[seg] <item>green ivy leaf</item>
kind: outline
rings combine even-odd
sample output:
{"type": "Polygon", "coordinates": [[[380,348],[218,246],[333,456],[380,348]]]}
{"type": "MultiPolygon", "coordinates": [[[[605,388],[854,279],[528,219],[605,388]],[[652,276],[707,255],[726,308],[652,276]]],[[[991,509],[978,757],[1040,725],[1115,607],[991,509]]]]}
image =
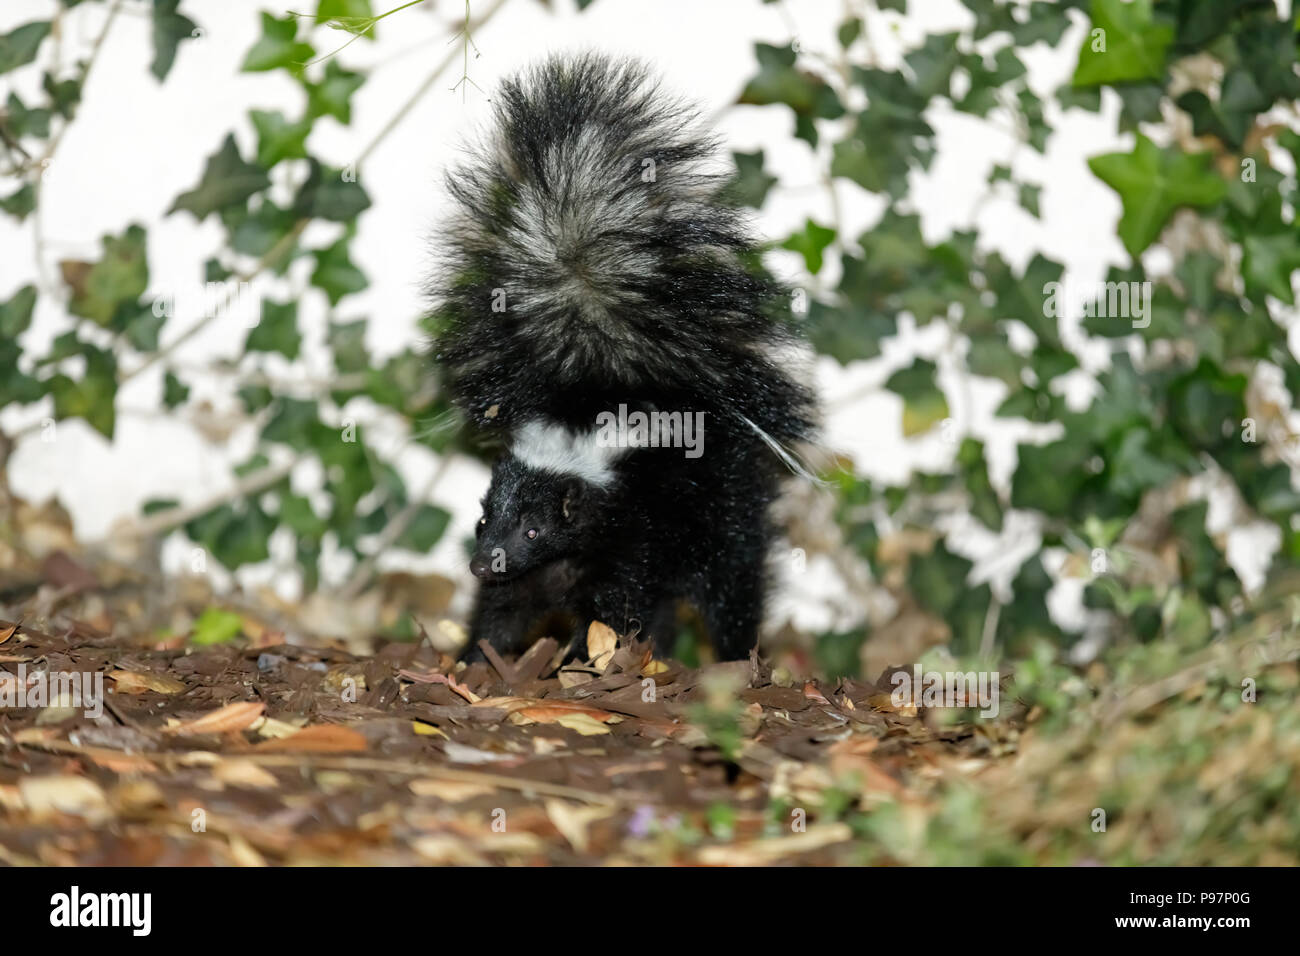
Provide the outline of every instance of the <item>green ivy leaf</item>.
{"type": "Polygon", "coordinates": [[[272,14],[263,12],[261,16],[262,24],[262,35],[258,42],[250,49],[241,66],[242,72],[260,72],[284,68],[296,75],[301,74],[307,63],[313,58],[315,51],[310,44],[297,41],[298,19],[291,14],[280,20],[272,14]]]}
{"type": "Polygon", "coordinates": [[[1080,50],[1077,67],[1073,79],[1074,86],[1086,86],[1162,77],[1168,48],[1173,40],[1174,29],[1170,24],[1157,20],[1153,13],[1152,0],[1093,0],[1091,7],[1091,27],[1080,50]]]}
{"type": "Polygon", "coordinates": [[[411,523],[397,539],[395,546],[423,554],[430,552],[443,536],[451,520],[451,514],[443,508],[426,504],[419,507],[411,523]]]}
{"type": "Polygon", "coordinates": [[[0,209],[14,217],[21,222],[35,210],[36,195],[34,187],[29,183],[23,183],[15,192],[0,200],[0,209]]]}
{"type": "Polygon", "coordinates": [[[766,173],[763,167],[765,153],[761,150],[754,153],[732,152],[737,174],[728,187],[728,197],[737,204],[757,209],[761,208],[770,189],[778,182],[777,178],[766,173]]]}
{"type": "Polygon", "coordinates": [[[364,372],[371,367],[370,358],[365,343],[367,322],[364,318],[350,322],[330,323],[327,332],[327,342],[333,355],[335,369],[341,374],[364,372]]]}
{"type": "Polygon", "coordinates": [[[102,326],[108,326],[124,308],[134,304],[146,290],[149,278],[145,230],[137,225],[131,225],[121,237],[106,236],[102,238],[103,257],[87,269],[77,268],[64,271],[72,292],[68,307],[72,314],[86,318],[102,326]]]}
{"type": "Polygon", "coordinates": [[[797,55],[791,45],[779,47],[757,42],[755,49],[760,69],[758,75],[751,79],[742,92],[739,103],[750,105],[766,105],[783,104],[790,107],[795,113],[809,119],[816,118],[833,119],[842,116],[844,111],[834,90],[823,80],[814,74],[796,68],[797,55]]]}
{"type": "Polygon", "coordinates": [[[1225,183],[1211,168],[1209,154],[1186,154],[1176,148],[1161,149],[1139,133],[1133,152],[1105,154],[1088,160],[1093,173],[1119,193],[1124,209],[1119,225],[1119,235],[1130,255],[1136,259],[1157,237],[1176,209],[1182,206],[1210,206],[1222,200],[1226,191],[1225,183]]]}
{"type": "Polygon", "coordinates": [[[48,384],[53,398],[56,419],[81,418],[107,438],[112,440],[115,424],[115,397],[117,388],[116,363],[111,353],[86,345],[82,350],[86,360],[85,372],[78,382],[63,374],[52,377],[48,384]]]}
{"type": "Polygon", "coordinates": [[[324,167],[313,159],[311,171],[295,198],[293,206],[295,212],[301,215],[339,222],[350,222],[370,206],[370,200],[364,189],[352,174],[336,168],[324,167]]]}
{"type": "Polygon", "coordinates": [[[910,367],[895,372],[886,382],[886,388],[901,396],[904,402],[902,425],[903,436],[910,437],[925,432],[938,422],[949,416],[949,409],[945,396],[935,382],[936,367],[931,361],[917,358],[910,367]]]}
{"type": "Polygon", "coordinates": [[[189,387],[182,383],[179,378],[169,371],[164,376],[163,403],[169,410],[174,409],[187,401],[190,393],[189,387]]]}
{"type": "Polygon", "coordinates": [[[260,321],[249,332],[244,347],[246,352],[258,351],[278,353],[290,360],[298,358],[301,344],[301,335],[297,326],[297,302],[278,303],[263,298],[260,321]]]}
{"type": "Polygon", "coordinates": [[[190,641],[195,645],[206,646],[230,642],[241,634],[243,625],[241,616],[234,612],[226,611],[216,607],[208,607],[194,623],[190,641]]]}
{"type": "Polygon", "coordinates": [[[269,187],[270,181],[265,170],[242,160],[233,133],[227,135],[220,150],[208,159],[201,180],[195,188],[180,195],[169,210],[169,214],[181,210],[189,211],[200,221],[213,213],[237,206],[243,206],[251,196],[269,187]]]}
{"type": "Polygon", "coordinates": [[[316,15],[316,22],[341,29],[354,35],[363,36],[373,41],[375,37],[373,23],[374,17],[370,0],[319,0],[316,15]]]}
{"type": "Polygon", "coordinates": [[[781,248],[797,252],[802,256],[809,272],[815,275],[819,273],[823,265],[823,252],[837,237],[834,229],[818,225],[812,219],[808,219],[803,230],[792,235],[782,244],[781,248]]]}
{"type": "Polygon", "coordinates": [[[19,336],[30,326],[37,298],[37,291],[34,285],[29,284],[20,288],[5,302],[0,305],[0,341],[11,341],[19,336]]]}
{"type": "Polygon", "coordinates": [[[333,59],[326,63],[322,79],[319,83],[306,83],[308,98],[307,119],[313,119],[329,114],[345,125],[351,124],[351,97],[365,82],[364,74],[346,70],[333,59]]]}
{"type": "Polygon", "coordinates": [[[308,118],[291,124],[280,111],[252,110],[249,115],[258,135],[257,165],[268,170],[281,161],[287,159],[306,158],[305,140],[312,130],[312,123],[308,118]]]}
{"type": "Polygon", "coordinates": [[[1293,276],[1300,268],[1300,231],[1292,230],[1271,235],[1245,235],[1242,239],[1243,258],[1241,270],[1248,292],[1272,295],[1288,305],[1293,305],[1295,301],[1292,285],[1293,276]]]}
{"type": "Polygon", "coordinates": [[[192,39],[198,26],[191,20],[178,12],[180,0],[153,0],[152,19],[152,35],[154,54],[151,64],[151,72],[161,82],[166,78],[174,63],[180,41],[192,39]]]}
{"type": "Polygon", "coordinates": [[[35,21],[19,27],[7,34],[0,35],[0,75],[22,66],[34,60],[42,42],[51,31],[51,23],[47,21],[35,21]]]}
{"type": "Polygon", "coordinates": [[[16,138],[31,136],[43,139],[49,136],[49,124],[52,114],[50,110],[42,108],[28,109],[12,91],[6,101],[6,125],[16,138]]]}
{"type": "Polygon", "coordinates": [[[324,291],[329,299],[331,305],[336,305],[344,296],[364,290],[369,284],[366,275],[349,259],[348,238],[344,237],[328,248],[313,253],[317,264],[311,276],[311,284],[324,291]]]}
{"type": "Polygon", "coordinates": [[[73,116],[81,97],[82,82],[80,77],[66,80],[55,80],[51,74],[47,73],[43,75],[42,86],[55,110],[60,116],[70,120],[73,116]]]}

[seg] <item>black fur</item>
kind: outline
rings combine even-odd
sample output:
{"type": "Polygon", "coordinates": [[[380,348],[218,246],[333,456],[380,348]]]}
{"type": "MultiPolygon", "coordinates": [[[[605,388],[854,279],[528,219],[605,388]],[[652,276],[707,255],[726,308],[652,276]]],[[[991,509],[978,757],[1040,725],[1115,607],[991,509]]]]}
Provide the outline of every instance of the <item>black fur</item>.
{"type": "Polygon", "coordinates": [[[642,65],[589,54],[574,58],[555,57],[503,85],[496,98],[496,129],[476,160],[450,173],[448,187],[457,207],[444,232],[433,295],[434,358],[452,398],[477,425],[505,428],[540,415],[586,426],[596,412],[633,397],[665,407],[710,407],[730,416],[744,415],[778,441],[804,440],[813,426],[813,398],[776,362],[775,353],[792,343],[779,290],[747,265],[755,246],[742,214],[719,197],[727,179],[712,138],[699,132],[695,112],[661,93],[642,65]]]}
{"type": "Polygon", "coordinates": [[[781,467],[765,440],[787,444],[810,438],[815,417],[814,397],[781,365],[782,353],[799,343],[786,322],[783,292],[755,268],[756,245],[741,214],[720,196],[727,177],[710,136],[699,133],[695,112],[661,93],[642,65],[590,55],[552,59],[504,85],[496,98],[496,129],[477,157],[448,177],[455,210],[444,231],[440,264],[432,288],[433,357],[449,395],[475,425],[510,436],[538,418],[590,430],[598,415],[621,405],[705,414],[705,452],[689,459],[680,448],[641,448],[622,457],[607,488],[536,470],[508,452],[495,466],[472,568],[482,581],[471,626],[470,657],[483,637],[501,651],[516,651],[542,632],[580,642],[591,620],[653,638],[662,653],[674,643],[678,602],[695,605],[721,658],[743,658],[755,644],[762,613],[767,550],[773,537],[768,508],[777,493],[781,467]],[[505,564],[494,570],[490,559],[498,547],[505,564]]]}
{"type": "MultiPolygon", "coordinates": [[[[485,638],[498,650],[515,653],[543,634],[570,641],[580,650],[590,621],[599,620],[622,632],[652,639],[659,653],[669,653],[676,639],[678,603],[684,602],[698,612],[719,659],[743,658],[756,643],[761,618],[766,556],[773,533],[767,507],[776,494],[777,475],[770,456],[751,435],[739,434],[746,447],[689,460],[676,448],[633,450],[616,465],[614,484],[603,488],[532,468],[507,453],[495,464],[471,568],[482,581],[471,626],[470,659],[478,659],[477,641],[485,638]]],[[[709,439],[727,445],[721,435],[709,439]]]]}

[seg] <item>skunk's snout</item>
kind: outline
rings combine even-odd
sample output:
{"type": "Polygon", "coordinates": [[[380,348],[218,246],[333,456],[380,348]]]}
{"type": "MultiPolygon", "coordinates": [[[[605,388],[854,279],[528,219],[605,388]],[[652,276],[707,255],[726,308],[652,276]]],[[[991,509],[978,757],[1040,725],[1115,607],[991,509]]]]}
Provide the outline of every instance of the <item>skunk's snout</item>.
{"type": "Polygon", "coordinates": [[[482,580],[486,580],[491,578],[493,574],[489,560],[481,554],[475,554],[470,562],[470,571],[476,577],[482,580]]]}

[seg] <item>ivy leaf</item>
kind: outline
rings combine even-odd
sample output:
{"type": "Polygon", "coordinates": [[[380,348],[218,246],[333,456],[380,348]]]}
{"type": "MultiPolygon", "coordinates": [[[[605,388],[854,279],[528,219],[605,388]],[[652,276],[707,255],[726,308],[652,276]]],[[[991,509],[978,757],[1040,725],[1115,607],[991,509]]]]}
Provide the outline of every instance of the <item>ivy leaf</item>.
{"type": "Polygon", "coordinates": [[[190,393],[189,387],[182,383],[179,378],[169,371],[164,376],[163,403],[169,409],[174,409],[185,402],[188,398],[190,393]]]}
{"type": "Polygon", "coordinates": [[[282,160],[306,157],[305,141],[312,129],[312,121],[305,119],[291,124],[280,111],[252,110],[249,115],[258,135],[257,165],[267,171],[282,160]]]}
{"type": "Polygon", "coordinates": [[[364,74],[347,70],[331,59],[326,65],[321,82],[306,84],[308,99],[307,118],[312,119],[325,115],[331,116],[347,126],[351,119],[351,97],[365,82],[364,74]]]}
{"type": "Polygon", "coordinates": [[[37,291],[34,285],[28,284],[18,289],[8,301],[0,304],[0,341],[11,341],[19,336],[30,326],[37,298],[37,291]]]}
{"type": "Polygon", "coordinates": [[[144,228],[132,224],[121,237],[106,236],[102,239],[103,257],[94,264],[64,262],[63,274],[72,291],[68,307],[72,314],[86,318],[102,326],[109,326],[122,308],[137,301],[148,285],[148,268],[144,228]]]}
{"type": "Polygon", "coordinates": [[[1181,206],[1208,206],[1219,202],[1225,195],[1226,187],[1222,179],[1211,170],[1209,154],[1186,154],[1175,148],[1161,149],[1139,133],[1133,152],[1105,154],[1088,160],[1093,173],[1119,193],[1124,209],[1119,225],[1119,235],[1130,255],[1135,258],[1155,240],[1176,209],[1181,206]]]}
{"type": "Polygon", "coordinates": [[[311,277],[311,283],[325,292],[329,299],[331,305],[336,305],[346,295],[361,291],[369,285],[368,280],[364,273],[350,260],[348,252],[348,238],[344,237],[328,248],[313,253],[317,263],[311,277]]]}
{"type": "Polygon", "coordinates": [[[325,167],[313,160],[310,174],[295,198],[293,208],[300,215],[340,222],[350,222],[371,205],[367,194],[354,175],[339,169],[325,167]]]}
{"type": "Polygon", "coordinates": [[[169,210],[169,214],[181,210],[190,211],[200,222],[212,213],[246,203],[249,198],[270,185],[269,177],[261,167],[242,161],[233,133],[228,134],[220,150],[208,159],[200,183],[193,189],[178,196],[169,210]]]}
{"type": "Polygon", "coordinates": [[[1091,27],[1080,50],[1077,67],[1073,79],[1074,86],[1087,86],[1145,79],[1160,79],[1163,75],[1167,51],[1174,37],[1174,26],[1157,20],[1153,15],[1152,0],[1093,0],[1091,7],[1091,27]]]}
{"type": "Polygon", "coordinates": [[[808,219],[802,232],[793,234],[782,244],[781,248],[797,252],[803,256],[808,271],[815,275],[819,273],[823,265],[823,252],[835,240],[836,232],[833,228],[824,227],[817,224],[812,219],[808,219]]]}
{"type": "Polygon", "coordinates": [[[49,137],[49,124],[52,114],[50,110],[43,108],[28,109],[12,91],[5,102],[6,124],[15,137],[33,136],[43,139],[49,137]]]}
{"type": "Polygon", "coordinates": [[[60,420],[80,417],[111,441],[115,425],[115,397],[117,388],[116,363],[111,353],[86,345],[82,350],[87,363],[81,380],[75,381],[62,373],[49,379],[49,390],[53,397],[55,417],[60,420]]]}
{"type": "Polygon", "coordinates": [[[1023,183],[1018,186],[1019,205],[1036,218],[1040,218],[1040,208],[1039,203],[1041,192],[1041,187],[1029,184],[1023,183]]]}
{"type": "Polygon", "coordinates": [[[945,396],[935,382],[936,367],[931,361],[918,359],[909,367],[896,372],[886,381],[886,388],[901,396],[904,402],[902,425],[903,436],[910,437],[925,432],[938,422],[949,416],[949,409],[945,396]]]}
{"type": "Polygon", "coordinates": [[[419,553],[426,553],[432,550],[444,534],[450,522],[451,514],[443,508],[426,504],[420,506],[410,524],[395,542],[396,546],[419,553]]]}
{"type": "Polygon", "coordinates": [[[278,353],[291,360],[298,358],[301,344],[301,335],[297,327],[297,302],[276,303],[268,299],[263,299],[260,321],[250,330],[245,343],[245,352],[257,351],[278,353]]]}
{"type": "Polygon", "coordinates": [[[851,17],[841,23],[837,29],[837,39],[842,49],[848,49],[863,32],[863,21],[857,17],[851,17]]]}
{"type": "Polygon", "coordinates": [[[35,60],[40,44],[51,31],[51,23],[47,21],[35,21],[19,27],[7,34],[0,36],[0,75],[35,60]]]}
{"type": "Polygon", "coordinates": [[[373,41],[375,37],[373,26],[374,17],[371,6],[370,0],[319,0],[316,15],[316,22],[335,28],[344,30],[351,34],[365,37],[373,41]]]}
{"type": "Polygon", "coordinates": [[[310,44],[296,41],[298,22],[296,17],[290,14],[283,19],[278,19],[272,14],[263,12],[261,16],[262,24],[262,36],[247,54],[241,67],[242,72],[259,72],[285,68],[296,75],[301,73],[308,62],[313,58],[315,51],[310,44]]]}
{"type": "Polygon", "coordinates": [[[370,368],[370,360],[365,344],[367,322],[364,318],[350,322],[330,323],[327,332],[327,342],[333,354],[335,369],[341,374],[364,372],[370,368]]]}
{"type": "Polygon", "coordinates": [[[971,497],[971,514],[991,530],[1000,531],[1003,523],[1002,507],[988,474],[983,443],[966,437],[962,443],[957,454],[956,465],[962,481],[971,497]]]}
{"type": "Polygon", "coordinates": [[[296,218],[293,212],[282,208],[266,198],[251,212],[242,207],[228,209],[222,213],[222,218],[230,234],[230,244],[235,251],[260,258],[264,256],[284,238],[295,226],[296,218]]]}
{"type": "Polygon", "coordinates": [[[729,185],[727,194],[730,199],[740,205],[757,209],[761,208],[769,191],[778,181],[777,177],[769,175],[764,169],[764,152],[760,150],[754,153],[732,152],[737,174],[729,185]]]}
{"type": "Polygon", "coordinates": [[[1088,473],[1085,468],[1095,451],[1085,442],[1074,440],[1063,440],[1045,445],[1019,444],[1018,449],[1018,463],[1012,479],[1011,508],[1037,510],[1050,515],[1068,514],[1088,473]]]}
{"type": "Polygon", "coordinates": [[[204,646],[226,643],[241,635],[243,626],[242,619],[239,614],[214,607],[208,607],[199,617],[194,624],[190,640],[193,644],[204,646]]]}
{"type": "Polygon", "coordinates": [[[780,47],[757,42],[755,49],[760,69],[758,75],[751,79],[742,92],[739,103],[751,105],[766,105],[783,104],[790,107],[797,115],[810,119],[815,118],[833,119],[842,116],[844,111],[834,90],[823,80],[814,74],[796,68],[797,55],[790,44],[780,47]]]}
{"type": "Polygon", "coordinates": [[[1289,305],[1293,305],[1295,300],[1292,285],[1292,277],[1300,268],[1300,232],[1293,230],[1272,235],[1245,235],[1242,239],[1243,256],[1242,263],[1242,275],[1249,291],[1269,294],[1289,305]]]}
{"type": "Polygon", "coordinates": [[[905,59],[915,78],[914,90],[927,101],[935,95],[947,94],[952,73],[963,58],[957,47],[958,33],[946,33],[929,35],[920,48],[908,54],[905,59]]]}
{"type": "Polygon", "coordinates": [[[45,73],[42,80],[42,86],[55,110],[58,114],[66,119],[71,119],[81,98],[82,80],[77,78],[58,81],[49,73],[45,73]]]}
{"type": "Polygon", "coordinates": [[[36,195],[34,187],[29,183],[23,183],[15,192],[0,200],[0,208],[21,222],[35,210],[36,195]]]}
{"type": "Polygon", "coordinates": [[[174,63],[178,46],[181,41],[191,39],[197,27],[193,21],[178,12],[180,0],[153,0],[152,21],[152,33],[154,56],[151,65],[151,71],[160,82],[166,78],[174,63]]]}

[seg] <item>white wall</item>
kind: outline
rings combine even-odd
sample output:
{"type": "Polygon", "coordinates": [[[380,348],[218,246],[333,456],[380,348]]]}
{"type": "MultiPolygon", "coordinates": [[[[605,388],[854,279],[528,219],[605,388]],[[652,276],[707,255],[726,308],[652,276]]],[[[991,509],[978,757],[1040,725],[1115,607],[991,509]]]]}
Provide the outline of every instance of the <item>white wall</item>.
{"type": "MultiPolygon", "coordinates": [[[[197,182],[205,159],[233,127],[247,155],[255,141],[245,115],[250,108],[280,108],[293,118],[302,96],[286,77],[237,73],[238,63],[259,32],[258,9],[286,4],[245,0],[208,4],[187,0],[181,8],[207,31],[202,39],[181,45],[175,68],[163,87],[149,74],[150,28],[144,5],[132,2],[112,29],[80,110],[52,166],[42,213],[50,260],[98,256],[98,238],[135,220],[148,226],[152,293],[184,293],[197,277],[198,265],[222,245],[216,222],[197,225],[190,215],[163,216],[174,197],[197,182]]],[[[812,217],[828,222],[829,206],[811,149],[790,137],[790,115],[782,108],[728,107],[754,69],[753,41],[786,42],[795,30],[804,48],[832,51],[845,4],[838,0],[762,4],[755,0],[598,0],[580,15],[571,0],[555,0],[552,12],[533,0],[510,0],[494,20],[474,35],[480,55],[468,67],[475,84],[490,92],[502,76],[550,51],[584,46],[636,54],[658,65],[671,85],[701,101],[733,149],[766,149],[770,168],[782,181],[761,217],[760,228],[777,235],[812,217]]],[[[1008,137],[969,117],[933,111],[940,152],[930,172],[916,176],[912,196],[931,240],[977,221],[983,240],[1020,265],[1040,249],[1067,264],[1070,279],[1093,283],[1126,257],[1114,234],[1119,201],[1086,170],[1085,157],[1118,148],[1113,101],[1098,115],[1075,110],[1059,120],[1046,157],[1025,148],[1012,152],[1008,137]],[[1013,156],[1017,174],[1043,186],[1041,223],[1007,198],[978,205],[990,166],[1013,156]]],[[[28,436],[12,458],[11,477],[17,493],[38,500],[55,494],[71,510],[81,535],[97,539],[151,496],[198,501],[229,486],[229,465],[249,453],[252,431],[237,432],[226,442],[205,441],[189,426],[152,413],[161,377],[147,373],[119,395],[120,420],[113,446],[79,423],[62,423],[52,444],[28,436]]],[[[442,209],[438,174],[488,108],[482,92],[451,93],[454,69],[374,153],[361,172],[374,204],[362,217],[353,255],[372,280],[369,290],[345,300],[339,318],[370,316],[370,347],[381,356],[413,341],[429,235],[442,209]]],[[[354,99],[351,128],[324,119],[308,144],[311,151],[339,165],[350,162],[448,50],[446,24],[464,10],[459,2],[430,2],[381,23],[378,43],[356,42],[339,56],[348,67],[374,68],[373,77],[354,99]]],[[[902,443],[897,398],[873,388],[918,350],[933,355],[940,344],[934,335],[905,334],[877,361],[845,369],[823,360],[819,380],[830,407],[826,442],[854,456],[864,474],[900,480],[915,463],[936,468],[953,452],[936,435],[902,443]]],[[[457,523],[426,566],[462,576],[461,536],[469,533],[487,473],[470,464],[452,470],[433,497],[457,514],[457,523]]],[[[907,20],[888,13],[872,24],[874,42],[890,64],[927,29],[960,26],[969,15],[953,0],[913,0],[907,20]]],[[[1014,468],[1014,442],[1029,429],[991,420],[1002,386],[980,385],[967,409],[954,401],[954,415],[990,444],[996,481],[1014,468]]],[[[36,273],[33,226],[0,217],[0,299],[36,273]]],[[[1045,94],[1070,75],[1082,27],[1078,23],[1056,53],[1042,45],[1025,55],[1033,87],[1045,94]]],[[[178,353],[182,364],[238,354],[244,330],[218,322],[178,353]]],[[[880,214],[880,201],[841,181],[845,235],[856,236],[880,214]]],[[[69,326],[59,301],[46,295],[25,342],[36,349],[69,326]]],[[[25,0],[0,6],[0,32],[52,12],[55,0],[25,0]]],[[[788,595],[777,616],[793,611],[809,627],[837,623],[810,593],[788,595]]],[[[70,43],[89,44],[104,14],[100,4],[72,10],[70,43]]],[[[406,450],[399,461],[412,489],[420,487],[434,463],[419,450],[406,450]]],[[[325,322],[324,304],[313,295],[299,317],[319,337],[325,322]]],[[[49,413],[41,408],[3,411],[3,424],[19,426],[49,413]]],[[[195,391],[228,408],[230,400],[216,382],[200,381],[195,391]]],[[[777,264],[795,277],[798,259],[786,254],[777,264]]],[[[399,437],[372,437],[386,448],[400,447],[399,437]]],[[[284,295],[285,287],[267,283],[258,289],[284,295]]],[[[995,547],[975,534],[972,548],[995,547]]],[[[191,320],[185,317],[166,331],[173,335],[191,320]]]]}

